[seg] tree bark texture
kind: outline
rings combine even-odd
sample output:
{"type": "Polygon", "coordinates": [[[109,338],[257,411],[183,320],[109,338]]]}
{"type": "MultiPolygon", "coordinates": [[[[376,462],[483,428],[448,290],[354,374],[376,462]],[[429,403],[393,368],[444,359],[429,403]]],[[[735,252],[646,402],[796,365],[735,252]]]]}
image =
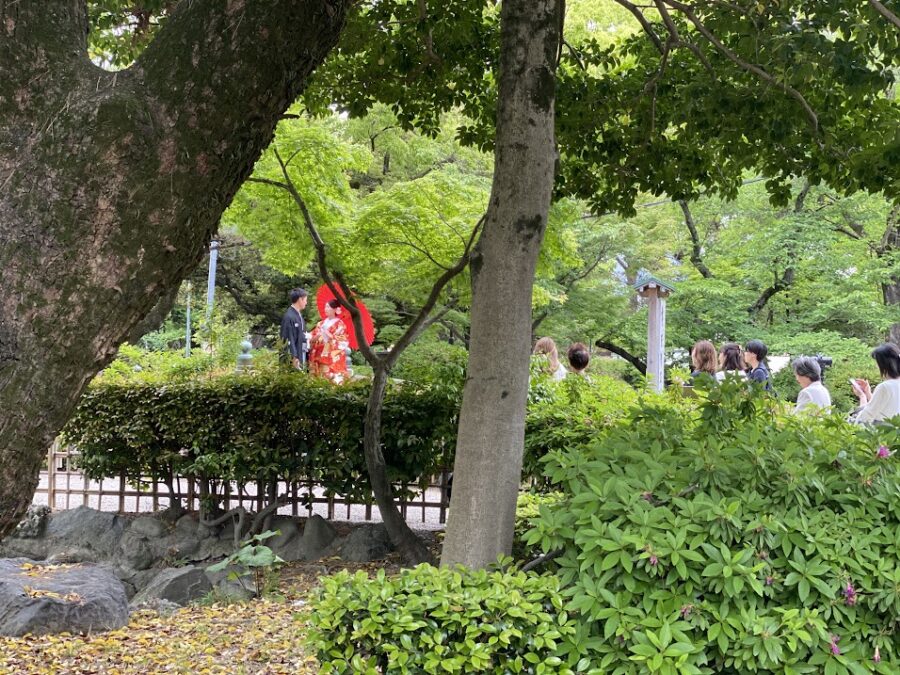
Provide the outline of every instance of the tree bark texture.
{"type": "Polygon", "coordinates": [[[198,0],[180,3],[159,34],[130,69],[106,73],[91,63],[86,52],[87,18],[85,0],[0,0],[0,533],[0,538],[11,530],[30,504],[46,448],[65,422],[89,380],[110,360],[129,331],[198,263],[223,211],[272,137],[279,117],[298,95],[308,77],[337,41],[350,0],[198,0]]]}
{"type": "Polygon", "coordinates": [[[559,29],[557,0],[506,0],[502,3],[500,80],[494,180],[483,232],[472,256],[471,349],[461,411],[454,474],[454,488],[441,564],[462,564],[475,568],[485,567],[511,551],[517,495],[520,486],[529,367],[532,286],[538,254],[543,240],[553,183],[556,157],[554,134],[555,71],[559,29]]]}

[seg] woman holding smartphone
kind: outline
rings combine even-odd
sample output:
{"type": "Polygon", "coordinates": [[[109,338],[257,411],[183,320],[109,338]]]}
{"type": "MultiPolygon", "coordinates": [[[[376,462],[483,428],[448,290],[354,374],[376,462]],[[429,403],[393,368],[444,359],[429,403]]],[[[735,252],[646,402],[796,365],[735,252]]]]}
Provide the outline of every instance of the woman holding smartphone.
{"type": "Polygon", "coordinates": [[[876,348],[871,354],[877,364],[883,380],[873,391],[866,379],[857,379],[851,380],[854,392],[858,396],[861,407],[853,420],[860,423],[867,422],[877,422],[900,415],[900,348],[893,344],[887,343],[876,348]]]}

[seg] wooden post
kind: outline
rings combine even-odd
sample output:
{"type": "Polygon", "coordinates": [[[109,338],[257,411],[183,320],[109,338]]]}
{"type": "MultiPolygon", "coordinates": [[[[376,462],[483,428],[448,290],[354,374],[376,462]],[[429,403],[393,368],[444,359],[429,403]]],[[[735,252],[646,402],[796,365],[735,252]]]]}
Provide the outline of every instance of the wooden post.
{"type": "Polygon", "coordinates": [[[664,376],[665,368],[665,341],[666,299],[674,289],[654,277],[643,277],[634,285],[640,296],[648,299],[648,324],[647,375],[652,389],[659,392],[663,391],[665,380],[664,376]]]}

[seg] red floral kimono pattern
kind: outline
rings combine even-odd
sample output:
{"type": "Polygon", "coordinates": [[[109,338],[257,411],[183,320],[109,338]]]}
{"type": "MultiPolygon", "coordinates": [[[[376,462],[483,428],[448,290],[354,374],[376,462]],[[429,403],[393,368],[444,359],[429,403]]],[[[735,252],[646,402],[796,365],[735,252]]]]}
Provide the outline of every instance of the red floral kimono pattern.
{"type": "Polygon", "coordinates": [[[340,384],[344,382],[348,375],[346,359],[346,350],[349,345],[346,326],[340,319],[324,319],[317,324],[311,335],[311,350],[309,358],[309,368],[311,374],[329,379],[336,384],[340,384]]]}

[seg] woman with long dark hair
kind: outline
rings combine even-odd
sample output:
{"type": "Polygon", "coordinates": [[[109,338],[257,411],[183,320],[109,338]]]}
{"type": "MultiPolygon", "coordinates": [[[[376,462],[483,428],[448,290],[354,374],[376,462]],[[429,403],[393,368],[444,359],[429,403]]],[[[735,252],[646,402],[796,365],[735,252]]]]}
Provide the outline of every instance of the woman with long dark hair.
{"type": "Polygon", "coordinates": [[[743,378],[746,378],[746,365],[743,358],[741,346],[733,342],[729,342],[722,345],[719,354],[719,370],[716,374],[716,379],[721,382],[729,375],[738,375],[743,378]]]}

